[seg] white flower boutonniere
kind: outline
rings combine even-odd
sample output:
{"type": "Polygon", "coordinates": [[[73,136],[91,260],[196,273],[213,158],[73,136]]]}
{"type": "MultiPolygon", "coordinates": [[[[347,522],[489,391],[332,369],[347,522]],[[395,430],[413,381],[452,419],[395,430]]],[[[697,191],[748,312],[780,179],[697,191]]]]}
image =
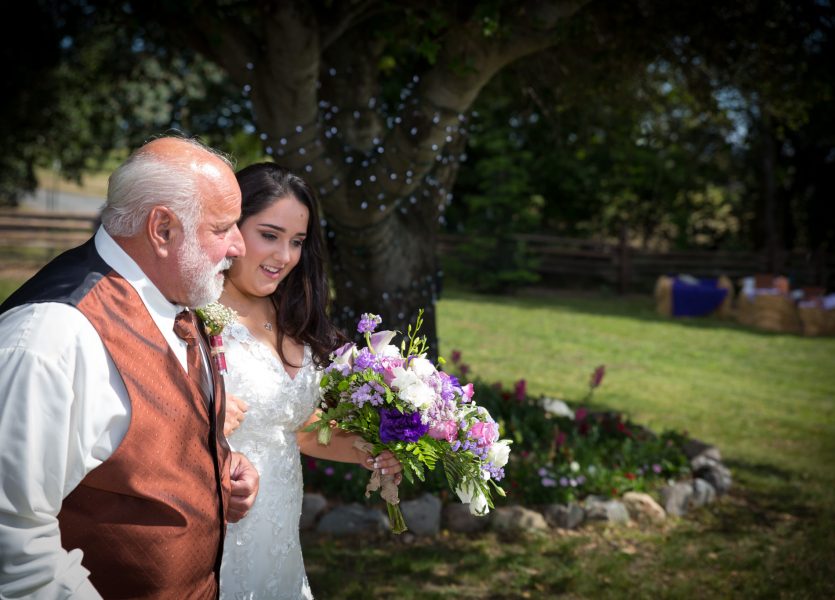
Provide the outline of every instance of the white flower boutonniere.
{"type": "Polygon", "coordinates": [[[227,373],[227,367],[225,359],[222,336],[222,332],[225,326],[237,320],[237,314],[234,310],[223,305],[217,302],[213,302],[201,308],[195,309],[195,312],[202,322],[205,330],[209,338],[212,359],[217,367],[219,373],[223,375],[227,373]]]}

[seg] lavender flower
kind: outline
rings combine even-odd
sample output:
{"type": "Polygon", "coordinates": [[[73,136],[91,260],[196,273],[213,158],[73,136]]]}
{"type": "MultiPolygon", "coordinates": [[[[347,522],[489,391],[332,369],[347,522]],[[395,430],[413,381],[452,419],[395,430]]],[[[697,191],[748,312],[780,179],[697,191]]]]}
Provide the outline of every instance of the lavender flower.
{"type": "Polygon", "coordinates": [[[362,334],[371,334],[382,321],[382,319],[379,315],[375,315],[370,313],[363,313],[360,321],[357,327],[357,331],[362,334]]]}

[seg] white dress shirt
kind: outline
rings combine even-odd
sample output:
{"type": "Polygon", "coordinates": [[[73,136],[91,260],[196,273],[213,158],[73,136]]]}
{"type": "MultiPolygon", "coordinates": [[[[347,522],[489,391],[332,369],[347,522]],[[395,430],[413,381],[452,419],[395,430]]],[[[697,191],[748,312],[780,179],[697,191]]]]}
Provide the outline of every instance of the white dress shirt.
{"type": "MultiPolygon", "coordinates": [[[[17,307],[0,316],[0,597],[22,597],[42,599],[75,598],[99,598],[81,564],[81,550],[66,551],[62,548],[57,517],[63,500],[89,472],[108,458],[122,441],[130,423],[130,403],[122,379],[93,326],[76,308],[60,303],[38,303],[17,307]]],[[[123,276],[136,291],[186,371],[186,345],[173,331],[175,317],[183,308],[168,302],[137,265],[101,227],[95,235],[96,250],[107,264],[123,276]]]]}

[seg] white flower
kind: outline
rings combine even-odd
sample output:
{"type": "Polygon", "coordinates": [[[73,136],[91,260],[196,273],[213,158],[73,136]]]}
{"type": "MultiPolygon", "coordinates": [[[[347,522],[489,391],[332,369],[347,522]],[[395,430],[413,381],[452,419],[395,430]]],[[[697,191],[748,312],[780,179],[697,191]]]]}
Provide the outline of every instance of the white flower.
{"type": "Polygon", "coordinates": [[[483,516],[490,512],[486,497],[477,487],[470,482],[465,481],[457,487],[455,491],[462,503],[469,505],[470,513],[476,516],[483,516]]]}
{"type": "Polygon", "coordinates": [[[541,401],[542,406],[545,411],[556,416],[564,416],[574,420],[574,413],[568,405],[564,401],[554,398],[544,397],[541,401]]]}
{"type": "Polygon", "coordinates": [[[415,408],[419,410],[429,407],[435,401],[435,391],[418,377],[416,373],[409,369],[405,369],[401,367],[395,367],[393,370],[394,378],[391,383],[392,387],[398,390],[398,396],[404,401],[410,404],[415,408]]]}
{"type": "Polygon", "coordinates": [[[505,466],[508,460],[510,451],[510,440],[499,440],[491,445],[487,454],[487,461],[493,464],[495,467],[500,468],[505,466]]]}
{"type": "Polygon", "coordinates": [[[427,358],[415,357],[409,363],[409,368],[416,373],[419,378],[423,380],[428,380],[431,376],[435,375],[437,371],[433,364],[427,358]]]}
{"type": "Polygon", "coordinates": [[[570,468],[572,472],[577,472],[580,470],[580,466],[578,462],[574,461],[573,460],[570,464],[570,468]]]}
{"type": "Polygon", "coordinates": [[[392,345],[384,345],[378,348],[375,348],[375,351],[378,356],[385,357],[400,357],[400,350],[396,346],[392,345]]]}

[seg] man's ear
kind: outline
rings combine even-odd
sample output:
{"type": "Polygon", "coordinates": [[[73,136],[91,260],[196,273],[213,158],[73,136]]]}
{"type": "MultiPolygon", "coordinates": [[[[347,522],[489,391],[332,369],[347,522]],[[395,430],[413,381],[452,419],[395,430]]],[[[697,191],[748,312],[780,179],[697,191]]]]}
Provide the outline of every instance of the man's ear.
{"type": "Polygon", "coordinates": [[[168,208],[163,206],[154,206],[150,212],[146,224],[146,232],[151,245],[155,254],[161,258],[167,258],[171,252],[176,240],[178,233],[182,228],[179,220],[175,214],[168,208]]]}

